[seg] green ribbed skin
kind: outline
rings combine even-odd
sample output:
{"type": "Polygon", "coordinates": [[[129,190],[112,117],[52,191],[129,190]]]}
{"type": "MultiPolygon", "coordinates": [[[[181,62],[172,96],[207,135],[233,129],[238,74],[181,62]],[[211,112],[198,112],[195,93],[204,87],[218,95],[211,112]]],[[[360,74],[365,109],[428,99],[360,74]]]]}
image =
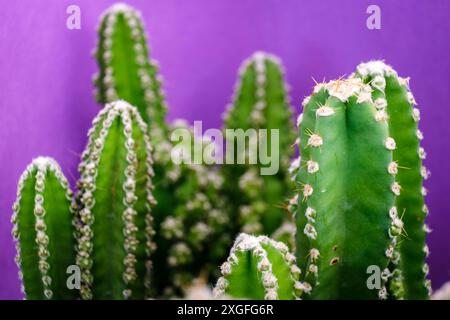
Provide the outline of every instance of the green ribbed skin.
{"type": "Polygon", "coordinates": [[[303,115],[299,117],[300,133],[300,152],[302,159],[295,162],[298,167],[297,180],[299,191],[296,217],[297,225],[297,257],[301,269],[305,271],[302,275],[303,298],[324,299],[362,299],[387,298],[386,281],[390,274],[386,268],[394,257],[392,253],[396,245],[397,237],[402,231],[402,223],[394,207],[398,186],[392,169],[394,165],[391,151],[395,148],[395,142],[389,135],[387,122],[379,118],[371,97],[371,88],[355,78],[351,80],[338,80],[316,86],[312,95],[305,99],[303,115]],[[382,270],[383,286],[378,290],[369,290],[366,283],[368,277],[367,268],[372,265],[376,265],[382,270]]]}
{"type": "MultiPolygon", "coordinates": [[[[237,164],[237,152],[234,156],[234,164],[227,164],[222,166],[222,173],[225,179],[224,191],[229,199],[230,206],[230,213],[239,223],[233,227],[233,233],[242,232],[272,235],[289,217],[285,209],[292,185],[288,172],[289,163],[294,149],[295,133],[293,124],[291,120],[292,113],[290,107],[286,84],[284,78],[284,72],[280,61],[277,57],[261,52],[256,52],[240,66],[239,77],[232,103],[224,117],[224,133],[228,129],[241,129],[245,131],[249,129],[269,129],[268,134],[270,138],[270,129],[279,129],[279,171],[272,175],[260,175],[260,169],[266,166],[261,164],[259,156],[256,164],[250,164],[247,157],[245,164],[237,164]]],[[[236,140],[227,136],[227,144],[234,144],[236,149],[236,140]]],[[[249,148],[246,143],[246,153],[248,158],[249,148]]],[[[228,146],[226,151],[230,153],[228,146]]],[[[271,145],[269,140],[269,150],[271,145]]]]}
{"type": "Polygon", "coordinates": [[[149,257],[154,246],[151,238],[154,234],[151,207],[156,203],[152,194],[153,185],[152,180],[153,173],[150,141],[147,135],[147,127],[136,109],[124,101],[117,101],[105,106],[93,121],[93,126],[89,133],[89,139],[79,167],[80,176],[77,199],[79,206],[78,218],[76,222],[78,243],[77,263],[82,272],[81,298],[86,299],[143,299],[150,284],[151,263],[149,257]]]}
{"type": "Polygon", "coordinates": [[[58,300],[67,299],[74,299],[78,294],[77,289],[69,289],[66,283],[68,275],[66,272],[68,267],[75,264],[75,240],[73,236],[74,229],[72,225],[73,213],[71,197],[72,193],[69,188],[68,183],[56,161],[50,158],[38,157],[30,164],[20,178],[18,185],[17,198],[13,208],[14,212],[12,220],[14,225],[13,234],[16,241],[17,254],[16,261],[20,270],[20,277],[23,283],[22,289],[27,299],[54,299],[58,300]]]}
{"type": "Polygon", "coordinates": [[[189,286],[194,278],[201,276],[207,278],[211,277],[216,265],[226,257],[227,250],[232,240],[228,233],[222,232],[228,221],[228,217],[222,213],[223,201],[217,194],[221,184],[221,179],[211,167],[195,165],[174,165],[171,160],[172,143],[169,139],[173,131],[180,126],[169,126],[165,120],[167,107],[161,85],[161,77],[158,73],[157,61],[148,60],[149,52],[140,13],[128,5],[116,4],[106,10],[101,19],[99,30],[99,41],[95,53],[100,71],[94,78],[97,89],[97,97],[100,102],[111,102],[118,98],[123,99],[138,107],[140,114],[149,126],[149,135],[154,147],[153,154],[155,175],[154,182],[155,186],[154,195],[158,203],[153,210],[156,248],[153,258],[152,284],[149,293],[152,297],[169,297],[182,295],[185,288],[189,286]]]}
{"type": "Polygon", "coordinates": [[[429,174],[427,169],[422,164],[422,160],[426,156],[420,145],[420,140],[424,137],[418,128],[418,122],[420,117],[419,110],[415,108],[416,102],[409,88],[409,78],[400,78],[393,69],[381,61],[373,61],[358,65],[355,76],[362,79],[372,87],[373,91],[372,96],[380,112],[385,112],[388,119],[389,133],[396,141],[396,148],[393,153],[394,160],[398,165],[397,180],[401,187],[401,193],[396,200],[396,205],[398,212],[402,217],[404,224],[405,232],[399,244],[400,264],[396,272],[397,276],[393,284],[395,289],[394,293],[397,298],[414,299],[427,299],[431,288],[427,279],[428,267],[425,261],[428,250],[425,241],[427,228],[424,221],[428,212],[424,199],[426,192],[422,184],[429,174]]]}
{"type": "Polygon", "coordinates": [[[265,236],[254,236],[242,233],[237,237],[226,262],[221,265],[221,269],[222,277],[219,278],[213,292],[214,296],[218,298],[225,296],[244,299],[273,300],[279,299],[284,300],[289,300],[296,299],[298,293],[302,293],[297,288],[299,284],[297,280],[300,274],[300,270],[295,263],[295,257],[284,243],[275,241],[265,236]]]}

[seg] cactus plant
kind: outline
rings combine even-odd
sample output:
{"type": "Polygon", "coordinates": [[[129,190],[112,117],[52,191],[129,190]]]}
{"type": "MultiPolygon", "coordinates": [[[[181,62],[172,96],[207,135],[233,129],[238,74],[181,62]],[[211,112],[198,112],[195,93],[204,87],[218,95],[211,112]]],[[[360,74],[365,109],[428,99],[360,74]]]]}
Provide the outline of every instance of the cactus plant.
{"type": "Polygon", "coordinates": [[[156,60],[148,60],[149,50],[146,43],[147,37],[144,30],[144,24],[140,12],[123,3],[116,3],[102,14],[98,32],[99,36],[99,42],[94,54],[97,60],[100,70],[94,77],[94,82],[97,88],[96,95],[97,101],[102,104],[122,99],[137,107],[141,116],[149,125],[152,141],[157,142],[167,136],[167,126],[165,122],[165,117],[167,108],[162,88],[162,78],[158,73],[159,66],[156,60]]]}
{"type": "Polygon", "coordinates": [[[18,184],[17,199],[13,206],[14,213],[12,219],[14,225],[13,234],[16,240],[17,255],[16,260],[20,270],[19,275],[23,283],[22,290],[27,299],[72,299],[76,297],[78,292],[69,288],[66,283],[67,268],[75,263],[75,240],[73,236],[74,229],[72,225],[73,214],[72,195],[67,180],[55,160],[45,157],[40,157],[33,160],[21,176],[18,184]]]}
{"type": "Polygon", "coordinates": [[[214,296],[218,298],[225,295],[235,298],[264,299],[268,300],[283,299],[291,300],[296,298],[304,289],[297,280],[300,274],[300,269],[296,266],[295,257],[284,243],[275,241],[265,236],[254,236],[242,233],[237,238],[230,252],[228,259],[220,267],[222,275],[218,280],[213,292],[214,296]]]}
{"type": "MultiPolygon", "coordinates": [[[[225,179],[224,191],[228,197],[231,205],[230,215],[238,215],[235,220],[239,223],[233,228],[234,233],[243,232],[247,233],[272,234],[285,222],[289,220],[284,208],[287,199],[292,185],[288,172],[290,158],[293,152],[292,146],[295,140],[294,126],[291,122],[291,111],[287,92],[288,88],[284,80],[284,70],[278,57],[261,52],[256,52],[242,64],[239,70],[239,78],[232,104],[225,115],[224,129],[260,129],[279,129],[279,162],[280,166],[278,172],[273,175],[260,175],[259,169],[264,166],[258,158],[258,164],[238,164],[236,160],[238,154],[234,155],[234,164],[228,164],[222,167],[222,172],[225,179]]],[[[249,150],[248,146],[245,151],[248,156],[249,150]]],[[[235,140],[226,142],[234,144],[235,140]]],[[[227,148],[228,154],[231,149],[227,148]]],[[[270,151],[270,140],[268,148],[270,151]]]]}
{"type": "Polygon", "coordinates": [[[372,98],[372,88],[358,79],[340,80],[317,84],[312,95],[303,101],[303,114],[299,116],[300,134],[300,150],[302,159],[295,162],[298,167],[297,180],[299,191],[296,217],[297,227],[297,258],[300,263],[300,268],[305,270],[302,279],[303,286],[312,287],[310,294],[305,298],[326,299],[356,299],[387,298],[386,282],[390,275],[388,263],[396,260],[395,249],[397,245],[397,236],[403,232],[403,223],[395,205],[395,197],[400,193],[400,187],[395,178],[398,167],[392,156],[396,141],[389,135],[388,125],[384,116],[377,110],[372,98]],[[382,272],[383,285],[377,290],[370,290],[367,285],[367,268],[372,265],[377,266],[382,272]]]}
{"type": "Polygon", "coordinates": [[[83,299],[143,299],[148,287],[151,265],[149,257],[153,247],[152,237],[154,232],[151,211],[151,207],[156,203],[152,194],[153,185],[152,180],[153,173],[150,141],[147,134],[147,127],[136,109],[122,100],[106,105],[93,121],[93,127],[89,130],[87,147],[82,155],[82,161],[79,166],[80,178],[78,185],[77,201],[79,206],[76,222],[77,248],[77,264],[81,270],[81,282],[80,294],[83,299]]]}
{"type": "Polygon", "coordinates": [[[158,203],[153,210],[156,248],[153,256],[154,264],[152,275],[151,295],[155,297],[181,295],[183,288],[189,286],[190,282],[202,273],[209,279],[212,266],[222,261],[226,253],[226,249],[231,241],[229,236],[223,233],[222,228],[228,221],[226,216],[221,213],[222,199],[217,195],[221,180],[212,167],[184,164],[176,165],[171,160],[172,142],[168,140],[174,130],[179,128],[179,124],[169,125],[165,120],[167,108],[162,88],[157,61],[147,59],[149,52],[146,42],[146,37],[140,13],[126,4],[115,4],[102,15],[99,30],[99,41],[95,54],[100,70],[99,74],[94,77],[97,90],[97,98],[99,102],[111,102],[118,98],[126,100],[137,107],[143,119],[147,122],[150,139],[155,148],[153,152],[155,176],[154,181],[155,186],[154,195],[158,203]],[[215,246],[211,247],[211,241],[216,241],[215,246]]]}
{"type": "Polygon", "coordinates": [[[398,247],[400,255],[400,265],[395,271],[396,277],[393,283],[397,297],[409,299],[426,299],[431,289],[430,283],[426,279],[428,272],[428,267],[424,260],[428,252],[428,248],[425,243],[426,233],[429,229],[424,223],[428,210],[424,201],[426,190],[422,184],[429,174],[428,170],[423,166],[422,161],[425,157],[425,152],[420,146],[420,140],[424,138],[418,127],[418,123],[420,116],[414,97],[409,88],[409,78],[403,78],[398,76],[396,71],[382,61],[371,61],[359,65],[354,76],[360,78],[373,89],[372,97],[378,110],[387,118],[389,129],[389,134],[396,142],[396,147],[393,151],[393,158],[398,167],[397,180],[401,187],[401,193],[396,199],[396,207],[404,223],[405,234],[398,247]]]}

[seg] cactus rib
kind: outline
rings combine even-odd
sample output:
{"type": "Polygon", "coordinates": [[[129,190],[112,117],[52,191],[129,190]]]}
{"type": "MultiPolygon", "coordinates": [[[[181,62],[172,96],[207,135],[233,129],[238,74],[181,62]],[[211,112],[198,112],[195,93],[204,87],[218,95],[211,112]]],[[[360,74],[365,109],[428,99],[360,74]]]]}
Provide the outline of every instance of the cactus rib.
{"type": "Polygon", "coordinates": [[[373,97],[380,116],[387,119],[389,126],[389,134],[396,140],[396,149],[392,152],[396,164],[393,170],[398,171],[397,180],[402,187],[401,193],[396,200],[396,206],[399,214],[403,217],[405,233],[398,247],[400,254],[400,266],[395,271],[397,276],[394,284],[396,293],[399,298],[414,299],[427,299],[431,290],[430,282],[426,279],[428,272],[428,266],[425,261],[428,251],[425,240],[428,229],[424,222],[428,212],[424,199],[426,190],[421,183],[428,178],[429,172],[423,165],[421,160],[425,158],[425,153],[420,146],[420,140],[424,138],[418,127],[420,116],[414,97],[409,87],[409,78],[401,78],[393,68],[382,61],[372,61],[358,65],[355,75],[371,86],[373,90],[373,97]]]}

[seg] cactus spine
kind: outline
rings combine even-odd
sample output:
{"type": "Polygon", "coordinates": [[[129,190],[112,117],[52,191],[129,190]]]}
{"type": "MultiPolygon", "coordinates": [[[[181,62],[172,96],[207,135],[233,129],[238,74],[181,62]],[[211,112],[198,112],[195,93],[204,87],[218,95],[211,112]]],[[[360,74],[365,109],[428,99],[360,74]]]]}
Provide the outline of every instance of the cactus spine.
{"type": "Polygon", "coordinates": [[[403,231],[402,222],[395,207],[395,196],[399,194],[400,188],[395,180],[396,164],[393,160],[392,152],[395,148],[395,141],[389,135],[387,122],[379,114],[372,100],[372,88],[358,79],[332,81],[316,85],[313,94],[305,99],[303,115],[299,117],[300,131],[300,145],[302,160],[297,160],[299,167],[297,182],[300,190],[296,217],[297,225],[297,257],[304,272],[302,286],[312,287],[311,297],[318,299],[354,299],[387,298],[387,291],[385,285],[379,290],[369,290],[366,283],[368,275],[365,270],[373,264],[383,270],[382,277],[384,284],[391,273],[387,268],[390,259],[396,259],[391,253],[396,246],[397,236],[403,231]]]}
{"type": "Polygon", "coordinates": [[[17,254],[16,261],[20,270],[19,275],[23,283],[22,289],[27,299],[72,299],[76,297],[77,292],[68,288],[66,284],[67,268],[75,263],[75,242],[72,223],[73,215],[73,208],[71,199],[72,193],[69,188],[67,180],[55,160],[45,157],[40,157],[33,160],[21,176],[18,184],[17,199],[13,207],[14,213],[12,219],[14,225],[13,234],[16,241],[17,254]]]}
{"type": "Polygon", "coordinates": [[[222,264],[221,269],[222,277],[219,278],[214,289],[214,296],[219,297],[225,295],[237,298],[262,299],[271,300],[279,299],[290,300],[295,299],[302,290],[297,280],[301,270],[295,265],[295,256],[289,252],[288,248],[284,243],[275,241],[265,236],[259,236],[257,237],[242,233],[237,238],[231,250],[227,261],[222,264]]]}
{"type": "Polygon", "coordinates": [[[428,298],[431,287],[429,282],[426,278],[428,273],[428,267],[424,260],[428,252],[428,248],[425,243],[426,233],[429,229],[424,223],[428,210],[424,201],[426,190],[422,184],[429,174],[428,170],[423,166],[422,161],[425,157],[425,151],[419,146],[423,136],[418,127],[420,116],[419,110],[415,107],[416,102],[409,88],[409,78],[400,78],[392,68],[381,61],[372,61],[367,63],[363,63],[358,66],[355,76],[360,78],[371,86],[373,90],[372,96],[379,113],[386,117],[389,125],[389,134],[396,140],[396,147],[393,153],[394,160],[398,169],[397,180],[401,187],[401,193],[396,199],[397,211],[403,218],[405,233],[398,247],[400,255],[400,266],[395,271],[396,277],[393,283],[397,297],[409,299],[424,299],[428,298]]]}
{"type": "Polygon", "coordinates": [[[155,186],[154,195],[158,203],[153,210],[156,248],[152,258],[154,262],[151,291],[152,297],[182,295],[182,289],[204,270],[209,278],[209,271],[225,257],[227,245],[231,242],[228,235],[223,233],[222,228],[228,221],[226,216],[221,213],[221,200],[217,193],[221,183],[214,169],[197,165],[174,165],[171,160],[172,143],[168,140],[172,130],[177,129],[164,122],[167,108],[161,85],[162,81],[158,71],[157,61],[147,59],[149,52],[146,42],[146,37],[140,13],[126,4],[115,4],[102,15],[99,30],[99,42],[95,54],[100,70],[99,74],[94,77],[97,90],[97,97],[100,102],[111,102],[118,98],[126,100],[137,107],[143,119],[148,123],[150,140],[155,147],[153,152],[155,176],[154,182],[155,186]]]}
{"type": "MultiPolygon", "coordinates": [[[[260,129],[279,129],[279,150],[283,150],[279,154],[280,169],[275,175],[259,175],[259,168],[263,166],[259,157],[258,164],[239,164],[223,166],[222,170],[225,180],[224,190],[228,195],[232,206],[231,213],[237,213],[239,223],[234,232],[273,234],[287,219],[287,214],[282,207],[286,200],[292,187],[288,172],[292,146],[296,137],[291,120],[291,111],[287,92],[288,90],[284,80],[284,71],[279,58],[262,52],[256,52],[242,64],[239,70],[239,78],[232,104],[225,115],[224,129],[260,129]]],[[[249,154],[248,146],[244,153],[249,154]]],[[[232,145],[235,141],[226,141],[232,145]]],[[[237,163],[236,156],[233,163],[237,163]]],[[[270,140],[268,148],[270,151],[270,140]]]]}
{"type": "Polygon", "coordinates": [[[147,133],[147,127],[141,118],[136,108],[123,101],[118,101],[106,105],[93,121],[93,126],[88,134],[88,143],[79,166],[80,178],[78,185],[79,191],[77,198],[79,205],[79,213],[76,223],[78,243],[77,264],[81,268],[82,276],[81,295],[83,299],[142,299],[149,284],[149,275],[151,264],[149,257],[153,246],[152,239],[153,233],[151,207],[155,202],[151,192],[153,188],[152,179],[153,174],[150,142],[147,133]]]}

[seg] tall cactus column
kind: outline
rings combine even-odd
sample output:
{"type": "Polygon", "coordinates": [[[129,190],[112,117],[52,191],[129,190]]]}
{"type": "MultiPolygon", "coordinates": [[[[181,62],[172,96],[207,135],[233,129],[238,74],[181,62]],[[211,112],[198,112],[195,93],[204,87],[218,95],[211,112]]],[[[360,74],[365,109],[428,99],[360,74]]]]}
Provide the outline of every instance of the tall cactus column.
{"type": "Polygon", "coordinates": [[[18,185],[17,199],[14,205],[14,213],[12,219],[14,225],[13,234],[16,240],[17,255],[16,261],[20,269],[20,277],[23,283],[22,289],[27,299],[74,299],[78,294],[77,290],[69,289],[66,282],[68,276],[66,272],[68,267],[75,264],[75,242],[72,223],[73,215],[73,210],[71,197],[72,193],[69,188],[67,180],[55,160],[45,157],[38,157],[30,164],[20,178],[18,185]]]}
{"type": "Polygon", "coordinates": [[[77,224],[78,244],[77,264],[82,268],[82,279],[81,296],[85,299],[141,299],[145,297],[146,289],[149,285],[149,279],[151,264],[149,257],[153,247],[152,238],[153,234],[151,208],[155,201],[151,192],[153,187],[151,178],[153,174],[150,142],[146,132],[147,127],[136,109],[123,101],[117,101],[105,106],[93,122],[93,127],[89,132],[88,145],[82,156],[82,161],[79,168],[81,178],[78,185],[79,191],[77,197],[80,207],[77,224]]]}
{"type": "Polygon", "coordinates": [[[141,116],[150,126],[152,140],[154,133],[160,135],[168,132],[160,132],[160,130],[167,130],[165,123],[165,116],[167,108],[161,86],[162,79],[158,72],[159,67],[156,61],[148,59],[149,50],[147,46],[143,22],[140,12],[125,4],[119,3],[112,6],[102,14],[99,30],[99,43],[94,53],[99,64],[100,72],[94,76],[94,81],[97,87],[97,100],[102,104],[122,99],[137,107],[141,116]]]}
{"type": "MultiPolygon", "coordinates": [[[[260,175],[260,168],[265,166],[261,164],[260,157],[258,164],[248,164],[248,157],[245,164],[237,164],[237,154],[235,154],[234,165],[227,164],[221,168],[226,181],[224,187],[233,206],[232,211],[238,213],[239,227],[236,232],[258,233],[271,235],[281,226],[286,219],[287,215],[283,207],[289,196],[289,191],[292,186],[289,178],[288,169],[295,139],[294,127],[291,119],[292,113],[288,96],[288,90],[284,78],[284,70],[278,57],[262,52],[256,52],[242,64],[239,70],[239,77],[233,101],[225,115],[224,124],[224,129],[240,129],[244,130],[253,129],[279,130],[279,160],[280,166],[278,172],[273,175],[260,175]]],[[[250,147],[245,149],[248,156],[250,147]]],[[[270,142],[267,150],[271,150],[270,142]]],[[[226,143],[236,143],[231,140],[226,143]]]]}
{"type": "Polygon", "coordinates": [[[319,84],[315,87],[313,94],[304,101],[304,111],[299,120],[301,159],[297,176],[299,192],[296,218],[297,222],[297,254],[300,266],[304,271],[301,286],[306,294],[301,297],[323,299],[366,299],[387,297],[387,290],[383,285],[377,290],[372,290],[367,287],[367,267],[374,265],[382,270],[384,283],[390,274],[386,268],[393,257],[388,253],[395,247],[397,235],[402,232],[402,222],[398,216],[394,206],[395,196],[400,193],[399,184],[395,181],[396,165],[392,157],[392,152],[395,148],[395,141],[389,136],[387,122],[377,111],[371,96],[372,88],[358,79],[351,79],[319,84]]]}
{"type": "Polygon", "coordinates": [[[373,99],[380,113],[385,113],[389,126],[389,134],[396,140],[396,148],[393,153],[394,160],[398,168],[397,180],[401,187],[401,193],[396,200],[396,206],[399,214],[403,217],[405,233],[399,245],[400,259],[400,268],[396,270],[397,280],[394,284],[394,290],[398,297],[409,299],[425,299],[429,297],[430,283],[426,279],[428,272],[428,267],[424,260],[428,252],[428,248],[425,243],[426,233],[428,229],[424,223],[428,210],[424,202],[426,191],[422,184],[429,174],[428,170],[423,166],[422,161],[425,157],[425,152],[420,146],[420,140],[424,138],[418,127],[420,115],[419,111],[416,107],[416,102],[409,88],[409,78],[400,78],[392,68],[381,61],[372,61],[358,65],[355,76],[361,78],[373,88],[373,99]]]}

